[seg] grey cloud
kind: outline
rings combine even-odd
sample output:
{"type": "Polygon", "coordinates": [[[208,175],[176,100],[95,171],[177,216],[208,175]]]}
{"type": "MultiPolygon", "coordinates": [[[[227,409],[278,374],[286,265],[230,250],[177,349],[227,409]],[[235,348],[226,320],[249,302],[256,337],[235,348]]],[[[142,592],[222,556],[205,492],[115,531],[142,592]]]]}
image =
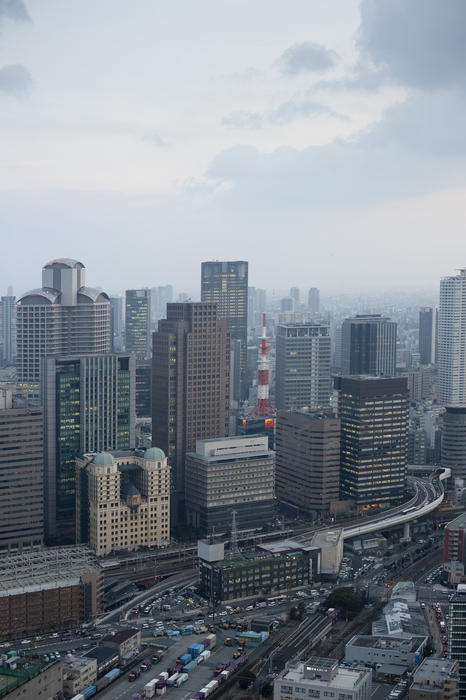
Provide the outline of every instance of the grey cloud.
{"type": "Polygon", "coordinates": [[[322,104],[313,100],[303,101],[290,100],[280,104],[277,108],[263,112],[237,111],[231,113],[225,116],[222,120],[222,125],[251,130],[258,129],[267,124],[280,125],[288,124],[299,118],[307,118],[319,115],[325,115],[336,118],[346,120],[346,116],[336,112],[322,104]]]}
{"type": "Polygon", "coordinates": [[[358,42],[362,57],[379,69],[386,72],[394,81],[410,86],[422,88],[431,88],[458,85],[465,86],[466,64],[466,3],[462,0],[449,0],[442,2],[437,0],[361,0],[361,23],[359,31],[358,42]]]}
{"type": "Polygon", "coordinates": [[[14,21],[19,21],[30,22],[31,20],[29,13],[23,1],[21,0],[0,0],[0,24],[5,18],[14,21]]]}
{"type": "Polygon", "coordinates": [[[27,68],[19,63],[14,65],[8,65],[0,68],[0,91],[8,94],[17,96],[26,93],[31,84],[31,76],[27,68]]]}
{"type": "Polygon", "coordinates": [[[263,153],[252,147],[237,146],[217,155],[206,174],[217,189],[221,185],[228,185],[228,189],[221,194],[222,202],[238,207],[261,208],[267,202],[274,202],[277,207],[318,208],[337,208],[341,206],[402,198],[466,182],[466,141],[463,128],[466,118],[466,103],[452,91],[436,96],[419,92],[412,95],[407,102],[387,110],[380,122],[349,140],[339,140],[327,145],[311,147],[303,150],[282,147],[271,153],[263,153]]]}
{"type": "Polygon", "coordinates": [[[338,57],[336,53],[319,44],[307,41],[295,44],[286,49],[276,63],[281,73],[285,75],[296,75],[302,73],[313,71],[323,71],[327,70],[335,65],[338,57]]]}

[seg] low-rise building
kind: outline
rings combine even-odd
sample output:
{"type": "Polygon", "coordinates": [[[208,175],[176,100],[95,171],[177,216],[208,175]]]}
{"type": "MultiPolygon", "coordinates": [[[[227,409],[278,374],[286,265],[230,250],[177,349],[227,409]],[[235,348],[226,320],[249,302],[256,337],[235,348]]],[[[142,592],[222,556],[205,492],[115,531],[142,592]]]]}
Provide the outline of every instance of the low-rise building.
{"type": "Polygon", "coordinates": [[[87,541],[99,557],[120,550],[132,551],[142,547],[159,547],[169,543],[170,512],[170,468],[164,452],[155,446],[144,451],[132,450],[86,454],[76,460],[77,521],[76,526],[79,541],[87,541]]]}
{"type": "Polygon", "coordinates": [[[389,668],[398,667],[399,675],[403,675],[403,669],[411,671],[419,665],[423,657],[423,651],[428,641],[428,636],[413,636],[407,639],[388,635],[375,637],[370,635],[355,635],[345,646],[345,662],[352,664],[358,664],[371,667],[383,674],[383,667],[389,668]]]}
{"type": "Polygon", "coordinates": [[[97,616],[102,610],[103,590],[103,579],[101,567],[93,551],[83,544],[73,546],[28,550],[0,558],[0,638],[5,639],[33,634],[66,627],[89,621],[97,616]]]}
{"type": "Polygon", "coordinates": [[[98,646],[86,652],[85,657],[95,659],[97,663],[97,677],[99,678],[114,668],[118,667],[119,663],[119,656],[118,652],[115,648],[107,646],[98,646]]]}
{"type": "Polygon", "coordinates": [[[217,533],[231,530],[231,511],[235,509],[238,524],[241,530],[260,528],[273,519],[275,471],[275,454],[268,446],[268,437],[263,435],[241,436],[196,441],[196,452],[186,453],[186,514],[188,524],[201,530],[202,534],[210,534],[214,528],[217,533]]]}
{"type": "Polygon", "coordinates": [[[7,661],[3,661],[0,666],[0,697],[5,697],[9,700],[27,700],[31,699],[50,700],[60,700],[63,696],[63,670],[61,661],[54,661],[44,665],[33,659],[29,660],[22,657],[10,657],[7,661]]]}
{"type": "Polygon", "coordinates": [[[414,673],[412,685],[409,690],[409,700],[458,700],[459,696],[459,684],[458,661],[442,658],[427,657],[414,673]]]}
{"type": "Polygon", "coordinates": [[[308,661],[290,664],[288,668],[280,674],[274,682],[274,700],[302,700],[308,698],[331,700],[370,700],[372,687],[371,672],[368,670],[352,669],[338,666],[338,661],[330,658],[311,657],[308,661]]]}
{"type": "Polygon", "coordinates": [[[109,635],[102,640],[104,646],[117,650],[120,659],[120,663],[130,658],[139,649],[141,642],[141,634],[140,630],[131,627],[130,629],[122,630],[109,635]]]}
{"type": "Polygon", "coordinates": [[[67,654],[63,661],[63,691],[73,697],[85,688],[93,684],[97,678],[97,660],[94,658],[85,657],[67,654]]]}
{"type": "Polygon", "coordinates": [[[221,561],[208,561],[200,559],[200,587],[202,595],[217,602],[237,599],[286,591],[296,587],[301,587],[310,584],[310,571],[317,570],[317,561],[310,565],[310,556],[318,557],[319,551],[313,549],[312,554],[304,552],[294,552],[278,556],[256,555],[248,556],[240,554],[228,557],[221,561]]]}

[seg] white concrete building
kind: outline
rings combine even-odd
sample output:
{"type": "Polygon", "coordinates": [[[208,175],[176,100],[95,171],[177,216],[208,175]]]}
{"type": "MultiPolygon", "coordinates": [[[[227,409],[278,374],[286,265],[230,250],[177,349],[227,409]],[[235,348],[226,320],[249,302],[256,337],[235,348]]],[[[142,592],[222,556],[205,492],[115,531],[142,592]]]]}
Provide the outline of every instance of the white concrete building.
{"type": "Polygon", "coordinates": [[[274,682],[274,700],[304,700],[304,698],[310,698],[326,700],[369,700],[371,696],[372,684],[370,670],[362,670],[339,667],[337,660],[329,658],[312,657],[305,663],[300,662],[290,665],[288,669],[281,673],[274,682]]]}
{"type": "Polygon", "coordinates": [[[446,404],[466,404],[466,268],[461,268],[458,275],[445,277],[440,281],[440,297],[438,323],[438,355],[437,359],[438,373],[438,396],[440,401],[446,404]]]}

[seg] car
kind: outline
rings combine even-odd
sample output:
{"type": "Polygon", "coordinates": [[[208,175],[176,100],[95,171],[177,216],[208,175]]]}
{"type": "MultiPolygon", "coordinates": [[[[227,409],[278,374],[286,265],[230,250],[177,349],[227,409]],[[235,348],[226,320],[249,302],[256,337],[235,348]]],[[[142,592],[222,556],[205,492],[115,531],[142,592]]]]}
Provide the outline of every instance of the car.
{"type": "Polygon", "coordinates": [[[22,645],[26,645],[31,643],[31,640],[29,639],[25,639],[21,641],[21,643],[22,645]]]}

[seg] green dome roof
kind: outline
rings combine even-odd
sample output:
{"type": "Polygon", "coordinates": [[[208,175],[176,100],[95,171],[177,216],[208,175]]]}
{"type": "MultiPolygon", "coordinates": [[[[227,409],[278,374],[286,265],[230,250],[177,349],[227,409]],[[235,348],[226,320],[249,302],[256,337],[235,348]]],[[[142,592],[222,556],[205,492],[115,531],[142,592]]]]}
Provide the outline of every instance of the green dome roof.
{"type": "Polygon", "coordinates": [[[144,455],[144,459],[151,460],[161,460],[165,459],[166,456],[163,450],[157,447],[151,447],[146,450],[144,455]]]}
{"type": "Polygon", "coordinates": [[[111,453],[105,452],[101,452],[96,455],[93,461],[94,465],[105,466],[112,466],[115,462],[114,458],[111,453]]]}

